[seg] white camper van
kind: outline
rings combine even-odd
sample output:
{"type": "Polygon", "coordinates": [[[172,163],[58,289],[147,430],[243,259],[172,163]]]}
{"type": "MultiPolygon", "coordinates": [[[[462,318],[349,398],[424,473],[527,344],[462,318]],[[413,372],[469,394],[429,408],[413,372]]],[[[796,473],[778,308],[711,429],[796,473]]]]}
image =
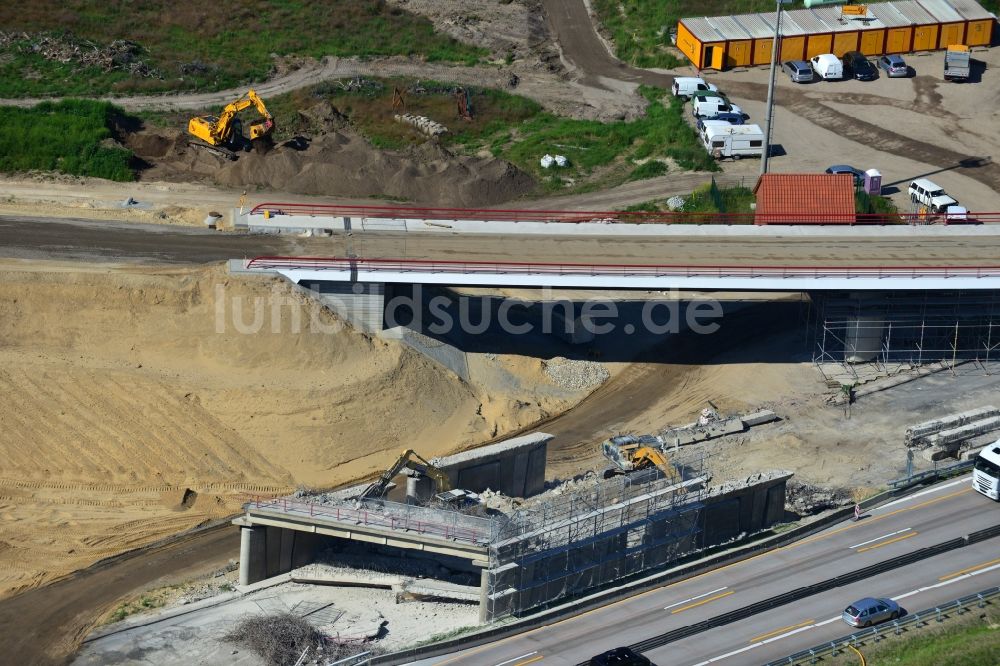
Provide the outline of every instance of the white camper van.
{"type": "Polygon", "coordinates": [[[707,151],[717,159],[729,157],[736,160],[746,156],[759,157],[763,156],[764,134],[759,125],[747,125],[727,126],[708,125],[702,132],[702,141],[707,151]]]}
{"type": "Polygon", "coordinates": [[[815,56],[810,61],[814,71],[819,77],[825,80],[838,80],[843,78],[843,62],[833,54],[828,53],[815,56]]]}

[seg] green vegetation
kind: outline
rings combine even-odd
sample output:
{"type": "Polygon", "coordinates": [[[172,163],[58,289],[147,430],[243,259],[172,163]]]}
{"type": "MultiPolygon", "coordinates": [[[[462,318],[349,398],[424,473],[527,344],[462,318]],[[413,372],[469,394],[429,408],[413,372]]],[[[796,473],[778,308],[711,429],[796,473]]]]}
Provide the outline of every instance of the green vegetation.
{"type": "Polygon", "coordinates": [[[435,32],[430,21],[379,0],[340,0],[336,2],[308,2],[301,0],[221,0],[209,3],[186,0],[146,0],[138,3],[127,0],[38,0],[30,3],[0,3],[0,26],[11,33],[28,32],[30,39],[0,37],[0,97],[39,95],[72,95],[213,89],[237,86],[266,77],[274,64],[271,54],[320,57],[400,55],[423,56],[429,60],[474,63],[487,54],[486,50],[464,44],[435,32]],[[68,63],[46,58],[29,47],[44,33],[62,43],[73,44],[90,39],[100,50],[125,35],[140,46],[134,57],[158,72],[159,76],[135,77],[121,65],[110,71],[81,64],[77,58],[68,63]]]}
{"type": "Polygon", "coordinates": [[[4,122],[0,126],[0,172],[20,172],[32,170],[56,171],[74,175],[99,177],[119,181],[129,181],[135,178],[129,164],[133,153],[115,145],[112,139],[112,123],[119,111],[113,105],[103,102],[79,100],[67,100],[57,103],[43,103],[28,109],[3,107],[4,122]]]}
{"type": "Polygon", "coordinates": [[[669,30],[676,29],[679,18],[727,15],[763,11],[774,11],[774,0],[680,0],[676,2],[650,2],[646,0],[594,0],[593,5],[602,24],[611,33],[617,56],[622,60],[636,67],[655,67],[672,68],[685,63],[677,51],[671,49],[669,30]]]}
{"type": "Polygon", "coordinates": [[[164,606],[168,600],[170,591],[178,586],[173,586],[169,588],[162,588],[142,595],[136,600],[120,603],[110,614],[106,619],[104,624],[110,624],[118,622],[130,616],[135,614],[164,606]]]}
{"type": "MultiPolygon", "coordinates": [[[[407,124],[395,121],[393,115],[403,112],[425,116],[446,125],[450,132],[438,139],[448,150],[466,155],[489,154],[507,159],[540,179],[544,190],[582,192],[667,173],[667,157],[683,168],[718,172],[718,165],[705,151],[692,127],[685,120],[682,101],[672,98],[665,104],[663,91],[648,86],[640,89],[649,101],[646,117],[631,121],[603,122],[562,118],[547,112],[531,100],[497,90],[468,87],[474,117],[471,121],[458,118],[455,84],[421,80],[419,87],[411,80],[393,79],[361,82],[332,81],[265,100],[274,116],[280,140],[313,130],[308,118],[312,108],[327,101],[374,145],[383,148],[400,149],[425,143],[426,137],[407,124]],[[570,164],[564,168],[542,169],[538,161],[544,154],[565,154],[570,164]],[[404,109],[394,109],[392,102],[396,88],[403,91],[404,109]]],[[[170,123],[183,123],[187,114],[173,114],[170,123]]],[[[158,124],[164,120],[144,117],[149,123],[158,124]]]]}
{"type": "Polygon", "coordinates": [[[685,201],[682,211],[688,213],[718,213],[741,214],[746,215],[745,222],[749,223],[753,222],[752,210],[750,205],[755,201],[753,191],[745,187],[737,187],[719,188],[713,178],[712,182],[695,190],[685,201]]]}
{"type": "MultiPolygon", "coordinates": [[[[885,641],[874,649],[864,650],[869,666],[938,666],[946,664],[950,666],[994,666],[1000,653],[1000,629],[994,619],[992,624],[974,617],[969,621],[950,623],[941,630],[929,630],[925,633],[907,634],[907,639],[885,641]]],[[[974,616],[979,614],[969,613],[974,616]]]]}
{"type": "Polygon", "coordinates": [[[902,221],[898,214],[898,209],[894,203],[889,199],[885,197],[874,195],[870,195],[858,189],[855,195],[855,200],[856,212],[860,214],[870,214],[883,216],[889,220],[898,223],[902,221]]]}

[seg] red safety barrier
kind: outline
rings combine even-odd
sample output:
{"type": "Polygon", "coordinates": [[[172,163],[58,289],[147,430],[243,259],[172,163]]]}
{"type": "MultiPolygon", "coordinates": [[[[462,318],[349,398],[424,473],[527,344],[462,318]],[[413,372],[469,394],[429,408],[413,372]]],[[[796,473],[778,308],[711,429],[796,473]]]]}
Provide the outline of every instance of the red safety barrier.
{"type": "MultiPolygon", "coordinates": [[[[315,216],[452,221],[593,223],[731,225],[747,225],[760,224],[752,213],[625,212],[621,211],[571,211],[549,210],[440,208],[393,206],[355,206],[266,202],[254,207],[249,214],[268,214],[272,216],[315,216]]],[[[768,213],[766,225],[826,224],[839,226],[850,225],[911,225],[973,223],[1000,223],[1000,212],[969,212],[962,218],[949,218],[942,214],[898,213],[892,214],[860,214],[840,219],[822,214],[784,215],[768,213]]]]}

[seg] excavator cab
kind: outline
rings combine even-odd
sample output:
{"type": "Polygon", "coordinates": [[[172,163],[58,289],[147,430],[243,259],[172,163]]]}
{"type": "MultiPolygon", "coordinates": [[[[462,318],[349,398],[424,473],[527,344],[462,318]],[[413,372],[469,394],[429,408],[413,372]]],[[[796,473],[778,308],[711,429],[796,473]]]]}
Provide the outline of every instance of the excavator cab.
{"type": "Polygon", "coordinates": [[[677,473],[669,461],[662,448],[662,442],[656,437],[652,435],[621,435],[605,440],[602,444],[602,454],[614,465],[605,470],[603,475],[606,479],[618,475],[627,474],[652,467],[658,467],[666,476],[675,477],[677,473]]]}
{"type": "Polygon", "coordinates": [[[188,143],[193,146],[200,147],[232,160],[236,159],[238,151],[247,150],[255,146],[263,146],[274,130],[274,121],[264,102],[251,88],[246,95],[227,105],[219,116],[197,116],[189,119],[188,132],[201,141],[188,143]],[[238,114],[251,106],[255,107],[260,117],[244,125],[238,114]]]}

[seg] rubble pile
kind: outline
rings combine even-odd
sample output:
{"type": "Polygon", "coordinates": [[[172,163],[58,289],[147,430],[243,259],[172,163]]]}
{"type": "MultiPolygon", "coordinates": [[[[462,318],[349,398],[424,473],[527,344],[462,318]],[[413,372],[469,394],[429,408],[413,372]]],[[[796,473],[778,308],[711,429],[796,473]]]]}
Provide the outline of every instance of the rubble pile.
{"type": "Polygon", "coordinates": [[[95,67],[107,72],[117,70],[127,72],[131,75],[144,78],[162,78],[161,73],[140,58],[143,51],[141,46],[128,40],[120,39],[103,46],[89,40],[75,38],[72,34],[54,35],[45,33],[32,35],[27,33],[5,32],[0,31],[0,48],[12,48],[22,53],[35,53],[49,60],[62,63],[71,63],[84,67],[95,67]]]}
{"type": "Polygon", "coordinates": [[[544,369],[547,376],[558,385],[569,390],[583,390],[596,387],[604,383],[610,376],[609,372],[602,364],[593,361],[573,360],[562,357],[556,357],[544,362],[544,369]]]}

